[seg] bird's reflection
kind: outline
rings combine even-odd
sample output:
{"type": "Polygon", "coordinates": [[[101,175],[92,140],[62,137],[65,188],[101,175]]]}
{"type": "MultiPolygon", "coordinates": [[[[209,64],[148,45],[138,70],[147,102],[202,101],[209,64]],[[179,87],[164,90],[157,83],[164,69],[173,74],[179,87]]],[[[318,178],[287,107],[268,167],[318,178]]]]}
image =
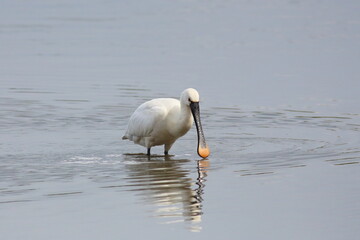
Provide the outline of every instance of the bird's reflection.
{"type": "Polygon", "coordinates": [[[153,157],[149,160],[143,155],[125,155],[127,178],[127,182],[126,186],[128,190],[137,192],[140,197],[142,203],[150,204],[155,207],[152,213],[153,217],[161,218],[163,223],[189,222],[191,231],[201,231],[201,218],[203,214],[202,206],[205,184],[209,162],[208,160],[202,160],[196,161],[185,159],[172,159],[172,157],[164,156],[153,157]]]}

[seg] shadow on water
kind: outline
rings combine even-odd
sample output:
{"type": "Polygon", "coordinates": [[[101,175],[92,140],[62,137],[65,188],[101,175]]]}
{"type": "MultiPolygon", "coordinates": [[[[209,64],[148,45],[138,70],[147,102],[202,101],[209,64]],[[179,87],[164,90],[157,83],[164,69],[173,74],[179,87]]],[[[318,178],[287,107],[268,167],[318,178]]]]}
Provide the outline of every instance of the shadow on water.
{"type": "Polygon", "coordinates": [[[192,231],[201,231],[201,223],[203,212],[202,205],[204,198],[204,191],[208,168],[210,164],[208,160],[201,160],[195,161],[187,159],[176,159],[172,156],[166,156],[154,155],[150,157],[144,154],[124,154],[125,170],[125,177],[126,183],[122,185],[117,185],[105,186],[102,188],[110,188],[119,187],[123,188],[127,191],[135,192],[138,197],[141,204],[147,204],[154,208],[150,216],[161,219],[161,223],[168,224],[182,222],[190,223],[189,229],[192,231]],[[189,164],[195,166],[189,170],[189,164]]]}

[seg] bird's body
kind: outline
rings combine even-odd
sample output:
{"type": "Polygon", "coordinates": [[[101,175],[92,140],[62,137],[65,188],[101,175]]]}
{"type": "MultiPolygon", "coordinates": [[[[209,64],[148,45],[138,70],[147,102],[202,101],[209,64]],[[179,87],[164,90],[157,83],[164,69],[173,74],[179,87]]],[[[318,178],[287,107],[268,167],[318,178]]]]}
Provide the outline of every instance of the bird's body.
{"type": "Polygon", "coordinates": [[[165,151],[168,151],[176,139],[184,135],[191,127],[193,122],[190,109],[181,111],[180,101],[176,99],[166,98],[160,98],[151,100],[140,105],[135,111],[130,118],[127,132],[124,137],[124,139],[128,139],[133,142],[148,148],[153,147],[151,146],[165,145],[165,151]],[[186,113],[183,115],[179,113],[186,113]]]}
{"type": "Polygon", "coordinates": [[[150,148],[154,146],[163,145],[165,154],[167,154],[174,142],[180,137],[187,133],[193,124],[193,115],[198,124],[196,124],[198,131],[198,154],[201,139],[201,147],[206,148],[208,152],[206,156],[205,152],[202,157],[207,157],[209,153],[202,131],[199,113],[199,109],[198,105],[199,99],[199,95],[195,89],[186,89],[181,95],[180,100],[169,98],[159,98],[148,101],[140,105],[135,111],[130,118],[127,130],[123,138],[134,142],[147,148],[150,156],[150,148]]]}

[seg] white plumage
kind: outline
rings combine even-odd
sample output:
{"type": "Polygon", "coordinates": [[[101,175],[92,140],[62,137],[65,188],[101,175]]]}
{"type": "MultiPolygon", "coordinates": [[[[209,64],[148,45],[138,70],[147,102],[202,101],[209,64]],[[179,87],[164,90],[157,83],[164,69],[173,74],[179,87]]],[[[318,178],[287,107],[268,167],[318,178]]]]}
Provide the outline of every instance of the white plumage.
{"type": "Polygon", "coordinates": [[[164,153],[167,154],[174,142],[180,137],[187,133],[193,123],[193,118],[195,119],[198,135],[198,154],[202,157],[207,157],[210,153],[205,141],[201,125],[199,109],[199,94],[195,89],[189,88],[182,92],[180,100],[169,98],[159,98],[148,101],[140,105],[131,116],[129,120],[128,127],[123,139],[127,139],[145,147],[148,149],[148,155],[150,155],[150,150],[152,146],[164,145],[164,153]]]}

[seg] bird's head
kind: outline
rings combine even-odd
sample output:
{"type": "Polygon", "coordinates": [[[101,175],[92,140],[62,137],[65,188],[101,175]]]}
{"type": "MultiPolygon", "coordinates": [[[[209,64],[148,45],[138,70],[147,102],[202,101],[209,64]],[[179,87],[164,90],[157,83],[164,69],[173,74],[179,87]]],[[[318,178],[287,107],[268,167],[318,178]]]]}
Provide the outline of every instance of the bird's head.
{"type": "Polygon", "coordinates": [[[194,89],[193,88],[189,88],[185,90],[184,90],[182,94],[180,99],[181,103],[186,105],[189,106],[193,116],[197,131],[198,139],[198,144],[197,151],[199,156],[203,158],[204,158],[208,157],[210,153],[210,149],[206,143],[204,135],[202,128],[200,117],[199,96],[198,92],[194,89]]]}
{"type": "Polygon", "coordinates": [[[188,105],[195,102],[199,102],[199,94],[196,90],[192,88],[187,88],[189,89],[184,90],[181,95],[180,99],[181,103],[188,105]]]}

